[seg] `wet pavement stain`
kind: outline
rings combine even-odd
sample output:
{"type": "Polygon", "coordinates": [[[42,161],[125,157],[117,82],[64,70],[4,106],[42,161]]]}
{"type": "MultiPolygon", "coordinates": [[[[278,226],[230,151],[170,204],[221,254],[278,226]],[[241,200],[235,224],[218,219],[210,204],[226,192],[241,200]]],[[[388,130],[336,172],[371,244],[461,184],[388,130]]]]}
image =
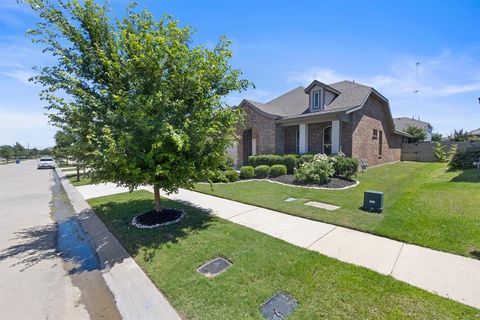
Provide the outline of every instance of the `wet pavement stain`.
{"type": "Polygon", "coordinates": [[[73,285],[77,287],[81,293],[81,297],[79,302],[83,304],[88,312],[91,319],[121,319],[120,313],[118,312],[113,295],[106,284],[101,272],[100,262],[97,255],[80,223],[75,216],[75,212],[58,178],[54,173],[54,184],[52,188],[52,199],[51,216],[56,222],[57,228],[56,245],[56,249],[59,255],[63,260],[64,269],[71,278],[73,285]]]}

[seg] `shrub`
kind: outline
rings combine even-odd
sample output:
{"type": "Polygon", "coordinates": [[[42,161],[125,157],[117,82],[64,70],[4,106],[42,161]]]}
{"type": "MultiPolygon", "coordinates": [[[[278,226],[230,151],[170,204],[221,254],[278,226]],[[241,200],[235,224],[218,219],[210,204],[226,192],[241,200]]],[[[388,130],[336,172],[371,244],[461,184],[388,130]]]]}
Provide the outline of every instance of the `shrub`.
{"type": "Polygon", "coordinates": [[[233,170],[228,170],[224,172],[225,177],[230,181],[228,182],[234,182],[239,180],[239,173],[237,171],[233,170]]]}
{"type": "Polygon", "coordinates": [[[448,152],[447,160],[450,161],[451,161],[457,152],[458,146],[457,144],[453,144],[450,146],[450,150],[448,152]]]}
{"type": "Polygon", "coordinates": [[[471,147],[464,150],[457,151],[453,156],[448,165],[450,170],[456,170],[469,169],[473,168],[473,162],[479,161],[480,153],[480,147],[471,147]]]}
{"type": "Polygon", "coordinates": [[[254,169],[255,176],[258,178],[264,178],[268,176],[270,172],[270,167],[267,165],[258,165],[260,166],[256,166],[254,169]]]}
{"type": "Polygon", "coordinates": [[[256,167],[262,165],[272,166],[273,165],[286,165],[288,173],[293,173],[295,167],[300,156],[295,154],[277,155],[271,155],[266,154],[262,155],[249,156],[248,162],[250,166],[256,167]]]}
{"type": "Polygon", "coordinates": [[[358,170],[358,159],[347,157],[340,155],[338,155],[334,157],[331,157],[336,160],[333,163],[334,168],[335,172],[336,175],[350,179],[354,178],[357,174],[358,170]]]}
{"type": "Polygon", "coordinates": [[[313,159],[314,155],[312,154],[303,154],[297,159],[296,163],[296,167],[298,167],[302,165],[303,163],[307,162],[311,162],[313,159]]]}
{"type": "Polygon", "coordinates": [[[441,144],[440,142],[436,142],[435,148],[434,150],[434,154],[436,158],[439,162],[444,162],[448,159],[447,158],[446,146],[441,144]]]}
{"type": "Polygon", "coordinates": [[[253,178],[255,174],[254,173],[254,167],[250,166],[244,166],[240,168],[240,177],[244,179],[248,179],[253,178]]]}
{"type": "Polygon", "coordinates": [[[225,182],[229,182],[229,181],[223,172],[219,170],[215,171],[211,171],[210,169],[209,174],[209,179],[212,183],[225,182]]]}
{"type": "Polygon", "coordinates": [[[270,168],[270,176],[275,177],[276,177],[287,174],[287,167],[284,165],[272,165],[270,168]]]}
{"type": "Polygon", "coordinates": [[[219,169],[225,171],[233,168],[235,164],[233,159],[228,155],[225,155],[225,156],[221,163],[219,167],[219,169]]]}
{"type": "Polygon", "coordinates": [[[301,166],[296,169],[294,175],[297,180],[303,182],[308,182],[320,184],[327,182],[331,178],[335,172],[334,165],[336,162],[336,158],[331,158],[323,154],[318,154],[314,156],[312,161],[303,163],[301,166]]]}

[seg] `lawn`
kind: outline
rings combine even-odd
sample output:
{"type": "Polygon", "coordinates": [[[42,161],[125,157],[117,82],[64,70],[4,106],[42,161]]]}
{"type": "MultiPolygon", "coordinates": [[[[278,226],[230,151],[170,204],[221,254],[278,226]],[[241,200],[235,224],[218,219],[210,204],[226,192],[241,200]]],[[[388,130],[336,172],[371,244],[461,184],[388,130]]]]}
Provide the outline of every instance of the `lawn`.
{"type": "Polygon", "coordinates": [[[77,174],[75,173],[67,173],[69,172],[65,173],[70,182],[75,186],[80,186],[85,185],[92,184],[92,183],[91,179],[87,177],[82,174],[80,174],[80,180],[77,180],[77,174]]]}
{"type": "Polygon", "coordinates": [[[439,250],[476,258],[480,258],[480,171],[471,169],[461,172],[448,172],[444,163],[424,163],[402,162],[369,169],[366,173],[359,173],[358,180],[362,183],[357,187],[339,191],[306,189],[259,181],[245,182],[230,184],[214,184],[213,191],[209,185],[197,184],[196,191],[202,192],[299,216],[343,226],[439,250]],[[385,192],[385,209],[382,214],[368,213],[361,210],[364,190],[376,190],[385,192]],[[304,202],[315,200],[341,206],[337,211],[330,211],[304,206],[304,202]],[[297,198],[297,201],[285,202],[286,198],[297,198]]]}
{"type": "Polygon", "coordinates": [[[341,262],[295,246],[247,228],[208,215],[198,210],[167,200],[163,201],[165,206],[183,208],[187,215],[181,223],[153,230],[138,230],[129,226],[130,221],[137,214],[153,208],[153,195],[145,190],[136,192],[98,198],[89,201],[99,216],[176,308],[188,319],[261,319],[260,305],[272,295],[281,291],[293,295],[299,302],[299,306],[289,319],[412,319],[473,319],[480,316],[478,310],[435,295],[370,270],[341,262]],[[227,257],[234,265],[215,278],[209,279],[197,273],[196,269],[206,261],[218,256],[227,257]]]}

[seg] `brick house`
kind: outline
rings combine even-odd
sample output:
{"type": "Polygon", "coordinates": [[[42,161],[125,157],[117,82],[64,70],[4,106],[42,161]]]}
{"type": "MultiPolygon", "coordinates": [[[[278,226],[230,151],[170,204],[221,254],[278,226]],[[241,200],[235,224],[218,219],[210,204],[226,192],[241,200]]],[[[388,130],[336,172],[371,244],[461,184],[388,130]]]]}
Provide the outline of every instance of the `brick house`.
{"type": "Polygon", "coordinates": [[[261,103],[249,100],[243,100],[239,106],[246,113],[246,120],[243,126],[237,128],[239,139],[238,143],[232,151],[236,154],[237,165],[245,165],[248,161],[248,156],[258,154],[322,153],[329,154],[336,154],[341,151],[348,156],[364,159],[371,165],[396,161],[400,159],[402,145],[410,135],[395,129],[388,100],[372,87],[349,81],[344,81],[327,85],[316,80],[305,88],[300,86],[266,103],[261,103]]]}

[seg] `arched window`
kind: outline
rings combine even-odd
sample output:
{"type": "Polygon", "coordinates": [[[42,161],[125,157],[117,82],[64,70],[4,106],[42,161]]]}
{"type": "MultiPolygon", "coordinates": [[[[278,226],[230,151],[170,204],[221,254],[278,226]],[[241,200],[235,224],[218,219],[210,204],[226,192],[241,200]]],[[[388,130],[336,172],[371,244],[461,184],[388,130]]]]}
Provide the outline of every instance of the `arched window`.
{"type": "Polygon", "coordinates": [[[332,127],[325,127],[323,131],[323,153],[329,155],[331,154],[332,146],[332,127]]]}

